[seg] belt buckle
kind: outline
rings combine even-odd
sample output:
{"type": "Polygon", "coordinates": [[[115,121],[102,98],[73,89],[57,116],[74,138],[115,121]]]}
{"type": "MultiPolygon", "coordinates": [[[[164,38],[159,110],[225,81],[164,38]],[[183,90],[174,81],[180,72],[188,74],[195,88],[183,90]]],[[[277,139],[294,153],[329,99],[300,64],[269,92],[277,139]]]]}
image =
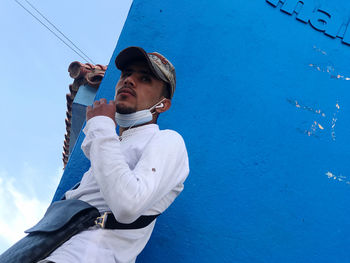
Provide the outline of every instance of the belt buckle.
{"type": "Polygon", "coordinates": [[[112,213],[110,212],[105,212],[104,214],[99,217],[97,217],[95,221],[95,225],[97,225],[101,227],[101,228],[105,228],[106,221],[108,214],[112,213]]]}

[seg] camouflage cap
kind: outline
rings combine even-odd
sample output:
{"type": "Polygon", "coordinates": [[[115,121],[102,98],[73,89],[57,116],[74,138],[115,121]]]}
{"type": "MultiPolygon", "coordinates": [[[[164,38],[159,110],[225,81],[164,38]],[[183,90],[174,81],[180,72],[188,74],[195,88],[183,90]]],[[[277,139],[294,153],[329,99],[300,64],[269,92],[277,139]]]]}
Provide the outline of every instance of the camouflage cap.
{"type": "Polygon", "coordinates": [[[133,61],[142,60],[146,61],[153,73],[160,79],[164,81],[169,84],[170,88],[170,98],[172,98],[175,90],[176,84],[176,76],[175,69],[171,62],[164,57],[164,56],[159,53],[155,52],[150,53],[146,53],[146,51],[140,47],[128,47],[119,53],[115,60],[116,67],[122,71],[129,63],[133,61]]]}

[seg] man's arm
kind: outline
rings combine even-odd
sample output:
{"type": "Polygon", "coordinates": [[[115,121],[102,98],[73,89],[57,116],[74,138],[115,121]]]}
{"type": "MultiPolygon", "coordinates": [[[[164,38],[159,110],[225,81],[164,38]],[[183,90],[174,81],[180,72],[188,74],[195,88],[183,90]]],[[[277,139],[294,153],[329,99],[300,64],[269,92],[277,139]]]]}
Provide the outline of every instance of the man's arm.
{"type": "Polygon", "coordinates": [[[138,163],[134,169],[130,170],[128,165],[125,161],[122,153],[119,139],[115,131],[115,124],[113,120],[105,115],[96,115],[89,119],[84,130],[86,137],[82,145],[82,148],[86,156],[90,159],[92,172],[100,188],[101,193],[118,221],[125,223],[130,223],[135,220],[178,185],[183,183],[189,172],[187,153],[184,143],[181,136],[175,132],[170,131],[154,137],[151,142],[147,145],[138,163]]]}

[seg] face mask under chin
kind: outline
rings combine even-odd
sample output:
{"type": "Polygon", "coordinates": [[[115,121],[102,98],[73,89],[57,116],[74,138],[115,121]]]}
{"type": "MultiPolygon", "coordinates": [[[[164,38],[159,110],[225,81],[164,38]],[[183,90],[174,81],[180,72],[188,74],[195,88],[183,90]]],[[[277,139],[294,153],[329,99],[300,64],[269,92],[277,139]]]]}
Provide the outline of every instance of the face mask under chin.
{"type": "Polygon", "coordinates": [[[117,124],[121,127],[126,128],[132,128],[130,127],[141,125],[149,122],[153,120],[153,115],[152,110],[166,99],[164,98],[153,106],[151,108],[134,112],[128,113],[122,113],[117,108],[117,111],[115,115],[115,120],[117,124]]]}

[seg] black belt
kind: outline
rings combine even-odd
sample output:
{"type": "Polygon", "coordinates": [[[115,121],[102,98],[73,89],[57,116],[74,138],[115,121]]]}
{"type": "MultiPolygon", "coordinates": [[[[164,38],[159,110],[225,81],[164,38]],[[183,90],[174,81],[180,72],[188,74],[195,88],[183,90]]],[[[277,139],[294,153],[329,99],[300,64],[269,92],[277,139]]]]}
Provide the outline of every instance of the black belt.
{"type": "Polygon", "coordinates": [[[114,216],[111,212],[105,212],[104,214],[99,217],[95,220],[95,224],[100,226],[101,228],[108,229],[139,229],[143,228],[147,226],[159,216],[160,214],[155,215],[141,216],[135,221],[129,224],[127,224],[121,223],[116,220],[114,216]]]}

